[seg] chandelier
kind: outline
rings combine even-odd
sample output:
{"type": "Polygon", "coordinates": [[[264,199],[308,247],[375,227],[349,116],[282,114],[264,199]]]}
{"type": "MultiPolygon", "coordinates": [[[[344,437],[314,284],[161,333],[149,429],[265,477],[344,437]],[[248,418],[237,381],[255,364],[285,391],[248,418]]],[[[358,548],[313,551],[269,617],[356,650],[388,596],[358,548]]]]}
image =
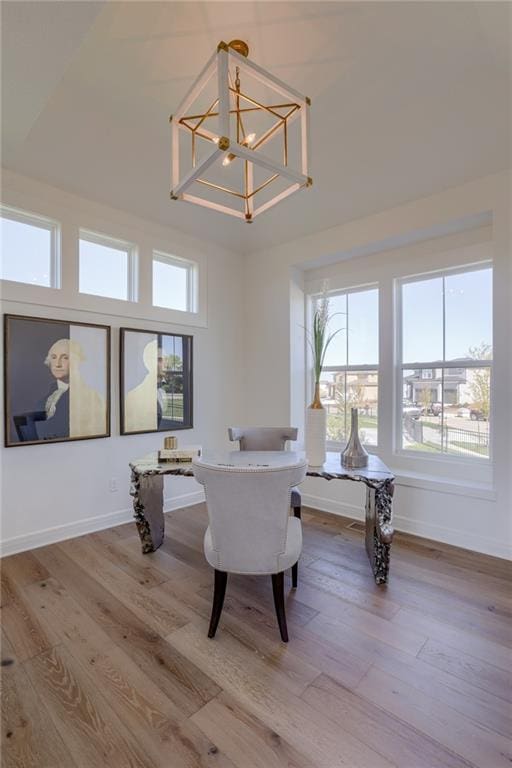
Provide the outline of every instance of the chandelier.
{"type": "Polygon", "coordinates": [[[191,202],[251,222],[254,218],[301,188],[311,186],[312,180],[308,173],[309,154],[308,139],[310,100],[248,59],[249,48],[245,42],[236,39],[228,44],[221,42],[171,119],[171,199],[191,202]]]}

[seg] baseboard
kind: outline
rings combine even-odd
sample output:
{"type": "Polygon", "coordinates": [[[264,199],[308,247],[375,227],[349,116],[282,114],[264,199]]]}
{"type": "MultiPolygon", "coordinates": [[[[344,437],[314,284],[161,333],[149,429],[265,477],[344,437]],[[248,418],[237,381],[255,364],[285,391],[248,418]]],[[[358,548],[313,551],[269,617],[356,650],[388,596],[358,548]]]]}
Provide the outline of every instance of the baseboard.
{"type": "MultiPolygon", "coordinates": [[[[131,507],[118,511],[77,521],[67,524],[52,527],[28,534],[11,538],[0,542],[0,557],[6,556],[33,549],[109,528],[122,524],[133,521],[133,511],[131,507]]],[[[201,490],[164,499],[164,508],[166,512],[204,502],[204,492],[201,490]]]]}
{"type": "MultiPolygon", "coordinates": [[[[108,514],[85,519],[20,536],[10,538],[0,542],[0,557],[6,556],[48,545],[86,534],[102,530],[133,521],[133,512],[131,507],[108,514]]],[[[393,519],[395,530],[493,556],[512,560],[512,549],[500,541],[458,530],[414,520],[397,515],[393,519]]],[[[360,521],[364,520],[364,509],[358,505],[345,503],[327,498],[302,493],[302,504],[312,508],[360,521]]],[[[204,491],[197,491],[164,499],[164,508],[166,512],[204,502],[204,491]]]]}
{"type": "Polygon", "coordinates": [[[357,505],[341,502],[328,498],[306,494],[301,491],[302,503],[305,506],[313,507],[312,508],[357,520],[364,520],[365,514],[364,508],[357,505]]]}
{"type": "MultiPolygon", "coordinates": [[[[395,530],[431,540],[503,559],[512,560],[512,548],[501,541],[467,532],[426,522],[421,522],[395,514],[393,518],[393,525],[395,530]]],[[[317,496],[309,495],[302,493],[302,500],[303,505],[334,514],[351,518],[358,521],[364,520],[365,513],[363,507],[317,496]]]]}

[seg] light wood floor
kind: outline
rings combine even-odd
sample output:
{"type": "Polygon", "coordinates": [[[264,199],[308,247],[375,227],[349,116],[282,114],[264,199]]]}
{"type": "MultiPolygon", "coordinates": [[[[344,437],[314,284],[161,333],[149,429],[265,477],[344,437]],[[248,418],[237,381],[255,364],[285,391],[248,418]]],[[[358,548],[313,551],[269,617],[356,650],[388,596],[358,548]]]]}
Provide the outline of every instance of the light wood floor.
{"type": "Polygon", "coordinates": [[[201,553],[206,511],[201,505],[167,515],[167,536],[161,550],[142,557],[134,524],[13,556],[3,560],[3,684],[2,765],[6,768],[194,767],[243,768],[385,768],[511,767],[512,662],[510,563],[399,534],[392,548],[391,579],[387,588],[374,585],[364,550],[360,523],[304,510],[304,553],[299,568],[298,592],[289,591],[287,602],[290,643],[281,644],[273,610],[270,578],[229,577],[226,603],[216,639],[206,639],[213,576],[201,553]]]}

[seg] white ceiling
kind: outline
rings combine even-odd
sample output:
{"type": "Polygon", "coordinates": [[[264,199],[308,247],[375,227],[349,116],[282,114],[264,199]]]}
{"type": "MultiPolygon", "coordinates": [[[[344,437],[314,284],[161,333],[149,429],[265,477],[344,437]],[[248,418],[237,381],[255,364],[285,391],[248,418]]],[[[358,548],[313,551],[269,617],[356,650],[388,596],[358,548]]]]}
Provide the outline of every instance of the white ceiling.
{"type": "Polygon", "coordinates": [[[2,162],[5,167],[239,251],[248,252],[317,231],[510,167],[511,4],[507,2],[183,2],[16,2],[2,2],[2,162]],[[251,59],[312,98],[312,172],[314,186],[287,199],[250,225],[186,203],[169,201],[169,118],[219,41],[237,37],[248,40],[251,59]]]}

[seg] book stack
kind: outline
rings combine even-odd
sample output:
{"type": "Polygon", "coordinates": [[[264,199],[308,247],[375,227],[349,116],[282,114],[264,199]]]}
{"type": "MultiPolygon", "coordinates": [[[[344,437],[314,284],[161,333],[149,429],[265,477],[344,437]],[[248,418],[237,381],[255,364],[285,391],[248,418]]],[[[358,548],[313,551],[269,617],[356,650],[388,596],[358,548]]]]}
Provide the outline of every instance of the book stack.
{"type": "Polygon", "coordinates": [[[182,448],[168,449],[165,448],[160,450],[158,454],[159,462],[182,463],[191,463],[193,459],[201,455],[201,446],[187,446],[182,448]]]}

